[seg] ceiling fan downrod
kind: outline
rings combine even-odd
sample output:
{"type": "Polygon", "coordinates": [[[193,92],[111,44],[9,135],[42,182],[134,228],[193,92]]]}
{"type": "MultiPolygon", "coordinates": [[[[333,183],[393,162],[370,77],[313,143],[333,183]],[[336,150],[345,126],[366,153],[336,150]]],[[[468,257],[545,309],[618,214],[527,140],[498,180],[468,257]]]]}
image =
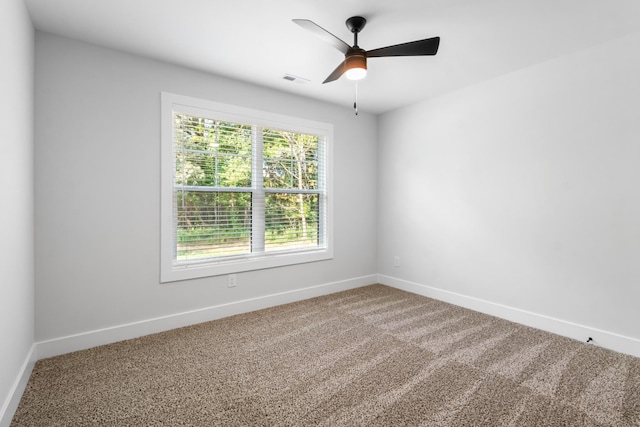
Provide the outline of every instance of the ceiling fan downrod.
{"type": "Polygon", "coordinates": [[[367,20],[363,17],[355,16],[346,20],[346,25],[349,30],[354,34],[354,47],[358,47],[358,33],[365,27],[367,20]]]}

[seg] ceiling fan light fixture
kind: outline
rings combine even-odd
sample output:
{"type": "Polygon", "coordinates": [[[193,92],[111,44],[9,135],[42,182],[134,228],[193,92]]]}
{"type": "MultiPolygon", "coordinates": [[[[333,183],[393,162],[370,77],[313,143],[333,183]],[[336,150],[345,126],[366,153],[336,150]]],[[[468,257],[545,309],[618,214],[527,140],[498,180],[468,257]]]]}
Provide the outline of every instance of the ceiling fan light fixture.
{"type": "Polygon", "coordinates": [[[345,75],[349,80],[361,80],[366,76],[367,72],[367,64],[365,55],[356,54],[347,57],[345,61],[345,66],[346,70],[345,75]]]}

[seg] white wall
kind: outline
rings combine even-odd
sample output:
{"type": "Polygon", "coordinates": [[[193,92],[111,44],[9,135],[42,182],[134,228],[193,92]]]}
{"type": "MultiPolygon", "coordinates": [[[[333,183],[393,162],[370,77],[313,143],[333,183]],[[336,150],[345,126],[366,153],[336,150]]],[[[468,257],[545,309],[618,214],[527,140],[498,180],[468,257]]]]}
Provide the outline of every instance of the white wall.
{"type": "Polygon", "coordinates": [[[36,174],[36,340],[41,342],[224,304],[338,282],[352,285],[376,279],[376,189],[367,182],[375,181],[376,151],[376,117],[364,113],[356,117],[350,109],[314,101],[42,33],[36,32],[36,174]],[[160,135],[160,91],[166,91],[334,124],[334,206],[335,258],[329,261],[237,274],[237,288],[228,289],[226,277],[214,277],[167,284],[159,284],[160,135]]]}
{"type": "Polygon", "coordinates": [[[36,33],[36,290],[36,340],[45,343],[171,315],[330,284],[363,284],[377,272],[392,284],[411,284],[452,295],[583,327],[604,343],[615,334],[639,343],[638,285],[640,274],[634,264],[640,254],[640,202],[637,195],[640,123],[636,118],[640,105],[640,36],[634,35],[387,114],[378,118],[330,105],[42,33],[36,33]],[[240,274],[237,288],[227,289],[225,277],[200,279],[163,285],[159,283],[159,91],[171,91],[335,124],[335,260],[240,274]],[[395,255],[401,257],[401,267],[391,266],[395,255]],[[379,190],[366,185],[377,176],[379,190]]]}
{"type": "Polygon", "coordinates": [[[621,337],[631,346],[620,350],[640,354],[640,202],[640,34],[636,34],[381,116],[379,127],[379,271],[389,282],[462,301],[477,301],[479,306],[498,312],[505,308],[538,316],[539,325],[550,319],[597,333],[596,342],[621,337]],[[401,267],[393,267],[393,256],[400,256],[401,267]]]}
{"type": "Polygon", "coordinates": [[[28,365],[33,342],[34,245],[33,240],[33,113],[33,31],[30,20],[22,0],[8,0],[3,3],[0,15],[0,56],[2,63],[0,86],[0,122],[3,132],[0,142],[0,180],[3,190],[0,219],[0,426],[8,423],[15,407],[15,402],[11,400],[28,365]]]}

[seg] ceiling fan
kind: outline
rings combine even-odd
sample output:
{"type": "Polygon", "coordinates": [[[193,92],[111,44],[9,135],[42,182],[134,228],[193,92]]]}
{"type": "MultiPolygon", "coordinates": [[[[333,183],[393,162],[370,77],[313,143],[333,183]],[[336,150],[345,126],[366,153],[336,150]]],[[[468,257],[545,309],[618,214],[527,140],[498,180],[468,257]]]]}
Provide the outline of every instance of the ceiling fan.
{"type": "Polygon", "coordinates": [[[380,57],[436,55],[440,41],[440,37],[434,37],[385,47],[366,51],[358,46],[358,35],[366,24],[366,19],[360,16],[354,16],[346,20],[346,26],[354,35],[354,43],[351,47],[345,42],[320,26],[309,20],[303,19],[294,19],[293,22],[310,31],[329,43],[345,55],[345,60],[327,77],[323,83],[328,83],[338,79],[344,74],[348,79],[357,80],[365,78],[367,69],[367,58],[380,57]]]}

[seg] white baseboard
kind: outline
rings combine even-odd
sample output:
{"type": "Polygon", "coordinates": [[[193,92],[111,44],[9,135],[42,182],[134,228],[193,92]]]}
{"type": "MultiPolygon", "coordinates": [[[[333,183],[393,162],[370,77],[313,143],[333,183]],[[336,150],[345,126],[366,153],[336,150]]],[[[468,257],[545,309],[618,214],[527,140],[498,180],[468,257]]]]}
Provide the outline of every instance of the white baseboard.
{"type": "Polygon", "coordinates": [[[6,400],[0,408],[0,427],[9,427],[16,410],[17,410],[18,406],[36,362],[36,345],[34,344],[29,350],[18,375],[12,387],[6,400]]]}
{"type": "Polygon", "coordinates": [[[640,340],[582,325],[495,303],[384,275],[369,275],[356,278],[243,300],[170,315],[53,339],[36,343],[32,358],[36,360],[124,340],[218,319],[229,316],[248,312],[378,283],[443,301],[567,337],[582,341],[591,336],[594,344],[619,352],[640,357],[640,340]]]}
{"type": "Polygon", "coordinates": [[[562,320],[468,296],[384,275],[378,275],[378,283],[446,302],[528,326],[585,342],[590,336],[593,344],[622,353],[628,354],[640,358],[640,340],[610,332],[562,320]]]}
{"type": "Polygon", "coordinates": [[[37,359],[41,359],[120,341],[209,321],[279,305],[298,301],[368,285],[376,283],[377,275],[369,275],[337,282],[330,283],[274,294],[233,302],[146,320],[43,341],[37,342],[37,359]]]}

